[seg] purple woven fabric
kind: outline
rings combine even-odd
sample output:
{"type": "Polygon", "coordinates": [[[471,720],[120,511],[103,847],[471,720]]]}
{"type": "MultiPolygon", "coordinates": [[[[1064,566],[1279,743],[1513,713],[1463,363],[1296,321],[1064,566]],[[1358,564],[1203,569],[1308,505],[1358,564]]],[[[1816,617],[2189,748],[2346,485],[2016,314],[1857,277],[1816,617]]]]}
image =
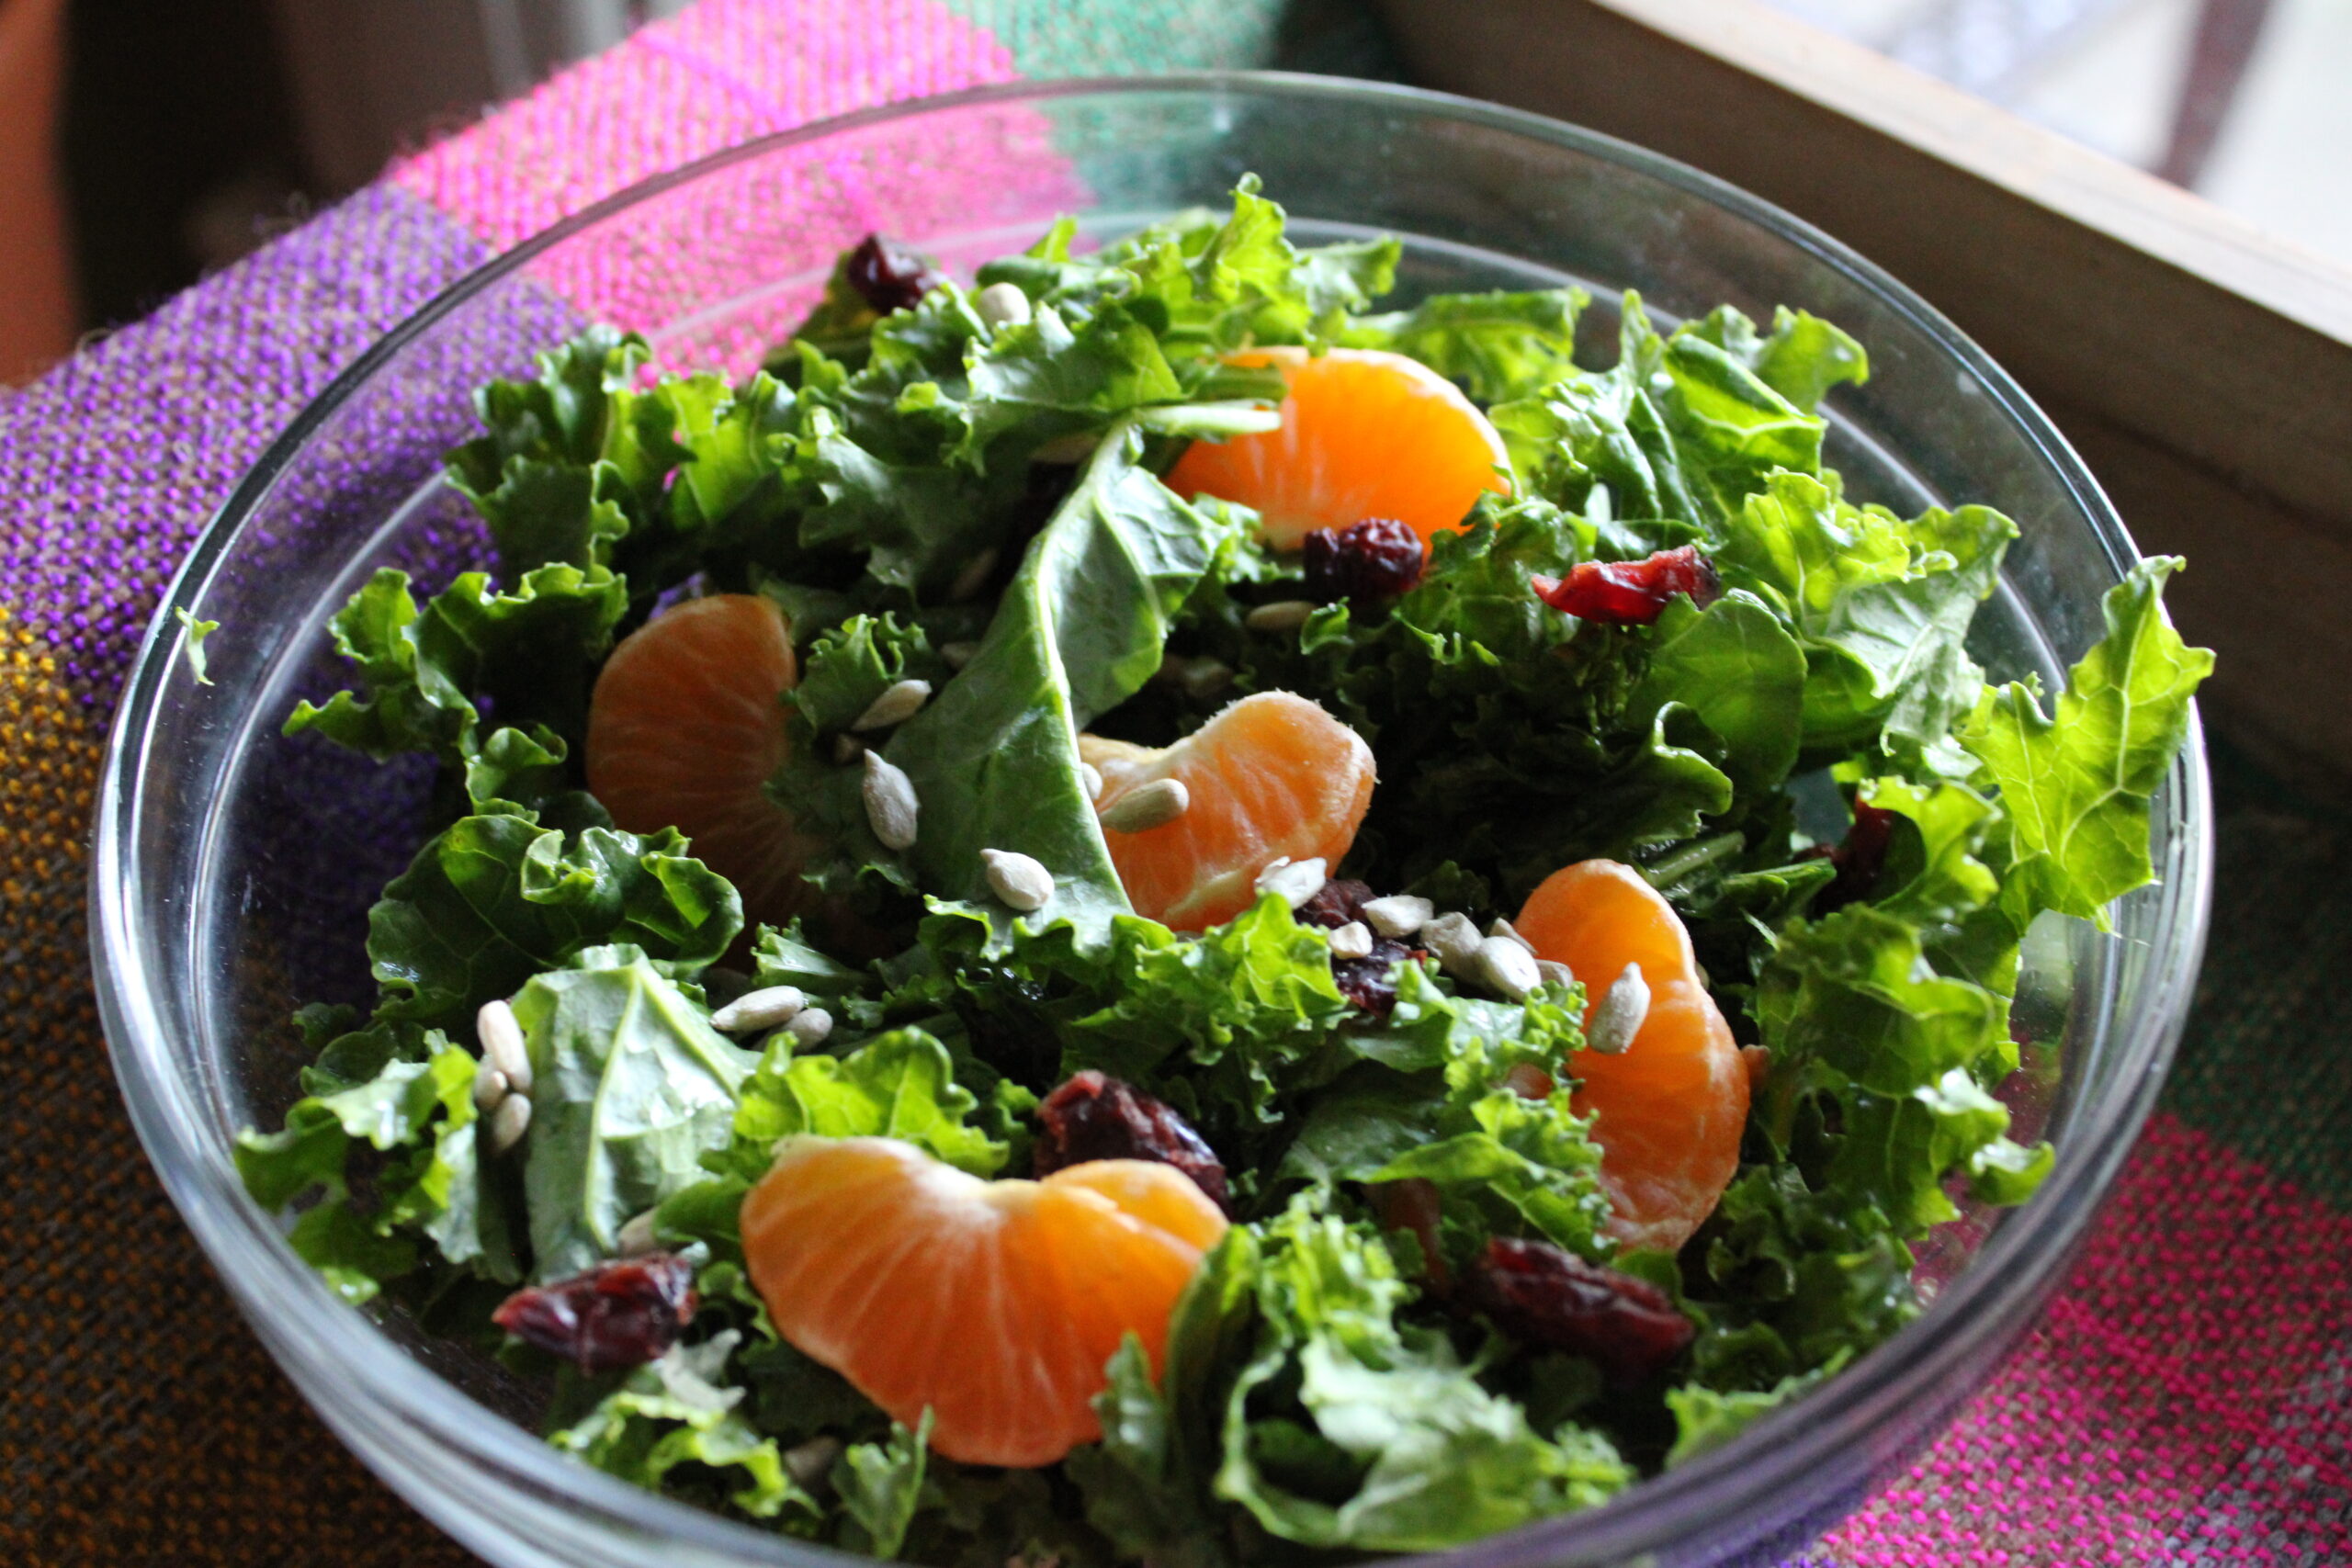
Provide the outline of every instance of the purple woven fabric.
{"type": "MultiPolygon", "coordinates": [[[[384,186],[363,193],[15,392],[0,394],[0,988],[8,1020],[0,1040],[0,1218],[9,1241],[0,1251],[0,1563],[336,1563],[342,1568],[454,1563],[461,1555],[380,1489],[311,1419],[222,1297],[136,1145],[110,1077],[86,975],[84,863],[98,751],[119,690],[165,582],[238,479],[313,395],[385,331],[489,255],[486,245],[413,195],[384,186]]],[[[544,296],[514,324],[514,347],[560,335],[571,314],[544,296]]],[[[411,430],[409,441],[443,440],[446,431],[411,430]]]]}
{"type": "Polygon", "coordinates": [[[487,246],[425,203],[391,186],[371,187],[166,305],[150,318],[86,348],[30,386],[0,397],[0,604],[57,657],[60,675],[83,702],[108,710],[163,589],[196,536],[246,468],[312,396],[387,329],[491,255],[487,246]]]}

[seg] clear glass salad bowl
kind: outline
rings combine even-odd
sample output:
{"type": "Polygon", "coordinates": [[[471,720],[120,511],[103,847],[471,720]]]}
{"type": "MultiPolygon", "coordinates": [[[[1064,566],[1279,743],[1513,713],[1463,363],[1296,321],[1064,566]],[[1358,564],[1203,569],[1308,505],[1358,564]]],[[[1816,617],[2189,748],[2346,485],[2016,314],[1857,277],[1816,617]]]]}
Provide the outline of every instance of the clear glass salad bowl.
{"type": "MultiPolygon", "coordinates": [[[[2137,552],[2081,461],[2006,374],[1918,298],[1833,240],[1736,189],[1635,147],[1529,115],[1430,93],[1328,79],[1234,74],[990,89],[849,118],[743,146],[611,199],[479,271],[390,334],[333,384],[264,457],[201,539],[151,628],[111,743],[96,816],[93,937],[97,987],[125,1098],[162,1179],[255,1330],[331,1427],[376,1472],[468,1547],[497,1564],[805,1564],[833,1555],[636,1489],[541,1444],[533,1391],[402,1316],[345,1305],[240,1188],[230,1150],[241,1126],[277,1123],[309,1054],[287,1019],[298,1001],[366,996],[366,906],[421,839],[433,781],[413,765],[376,766],[277,728],[293,702],[342,685],[324,623],[367,572],[395,562],[435,586],[489,558],[485,539],[437,474],[440,453],[470,433],[469,390],[595,316],[646,333],[667,365],[741,372],[814,301],[836,250],[878,230],[962,269],[1029,242],[1060,211],[1099,237],[1224,196],[1246,171],[1289,208],[1302,243],[1392,231],[1406,244],[1400,300],[1431,290],[1585,283],[1597,298],[1586,326],[1603,363],[1623,288],[1669,320],[1728,300],[1760,317],[1782,301],[1834,319],[1869,345],[1872,378],[1832,398],[1831,458],[1858,495],[1899,508],[1983,500],[2018,518],[2023,532],[1973,643],[1996,677],[2057,672],[2099,634],[2099,598],[2137,552]],[[222,625],[201,687],[182,660],[181,608],[222,625]]],[[[1734,1442],[1589,1513],[1544,1522],[1453,1553],[1463,1565],[1769,1562],[1805,1543],[1909,1461],[2035,1317],[2123,1161],[2178,1038],[2202,944],[2210,871],[2210,816],[2202,748],[2194,731],[2154,806],[2155,885],[2120,900],[2107,934],[2076,923],[2036,931],[2017,1016],[2028,1066],[2010,1089],[2023,1132],[2056,1141],[2057,1168],[2037,1198],[2015,1213],[1971,1213],[1922,1251],[1927,1313],[1881,1349],[1734,1442]]]]}

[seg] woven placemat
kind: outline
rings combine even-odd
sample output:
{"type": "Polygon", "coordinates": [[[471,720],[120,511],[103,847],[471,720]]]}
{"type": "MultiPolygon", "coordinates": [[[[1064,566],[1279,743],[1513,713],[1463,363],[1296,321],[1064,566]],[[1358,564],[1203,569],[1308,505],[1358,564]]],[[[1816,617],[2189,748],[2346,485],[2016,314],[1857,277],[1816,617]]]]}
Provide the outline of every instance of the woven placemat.
{"type": "MultiPolygon", "coordinates": [[[[435,1565],[467,1559],[356,1466],[288,1390],[209,1275],[137,1148],[107,1068],[85,971],[85,844],[98,752],[131,652],[173,568],[247,464],[340,367],[447,283],[551,220],[643,176],[751,135],[865,105],[1019,76],[1262,62],[1277,37],[1275,0],[707,0],[401,166],[378,185],[0,401],[0,967],[9,1009],[0,1030],[0,1562],[435,1565]]],[[[2222,854],[2214,945],[2181,1066],[2075,1281],[2023,1349],[1905,1482],[1869,1505],[1804,1559],[1849,1564],[2234,1562],[2324,1563],[2352,1558],[2352,1403],[2345,1385],[2352,1316],[2352,837],[2326,807],[2290,795],[2223,749],[2218,776],[2222,854]]],[[[1375,45],[1321,35],[1330,60],[1378,61],[1375,45]]]]}

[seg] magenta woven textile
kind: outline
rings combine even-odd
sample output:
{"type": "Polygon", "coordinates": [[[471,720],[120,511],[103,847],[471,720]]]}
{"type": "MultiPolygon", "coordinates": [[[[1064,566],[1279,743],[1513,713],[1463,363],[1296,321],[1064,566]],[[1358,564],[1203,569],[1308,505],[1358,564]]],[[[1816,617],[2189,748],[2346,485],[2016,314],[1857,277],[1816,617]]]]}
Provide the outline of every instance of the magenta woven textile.
{"type": "MultiPolygon", "coordinates": [[[[127,667],[168,576],[242,473],[300,408],[377,336],[494,253],[640,178],[755,134],[890,100],[1075,68],[1255,62],[1271,44],[1275,0],[707,0],[390,172],[382,181],[0,401],[0,983],[9,1001],[0,1060],[0,1562],[39,1564],[219,1562],[295,1565],[458,1562],[459,1554],[356,1468],[289,1393],[213,1283],[139,1154],[109,1078],[85,975],[84,850],[99,747],[127,667]]],[[[2142,1144],[2072,1282],[2039,1328],[1913,1471],[1793,1562],[1846,1566],[2352,1562],[2352,1239],[2345,1052],[2352,928],[2311,888],[2352,883],[2346,833],[2224,778],[2222,896],[2248,912],[2216,939],[2222,990],[2206,998],[2177,1089],[2142,1144]]],[[[635,307],[585,266],[536,276],[539,303],[515,312],[516,352],[591,315],[628,319],[635,307]]]]}

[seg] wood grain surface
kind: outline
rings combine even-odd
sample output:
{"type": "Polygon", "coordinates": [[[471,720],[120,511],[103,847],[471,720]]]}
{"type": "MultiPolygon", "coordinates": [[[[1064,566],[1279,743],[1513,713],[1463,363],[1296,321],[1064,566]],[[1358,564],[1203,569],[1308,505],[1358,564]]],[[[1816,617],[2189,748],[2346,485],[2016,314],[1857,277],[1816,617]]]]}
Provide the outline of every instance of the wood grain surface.
{"type": "Polygon", "coordinates": [[[2184,633],[2220,650],[2208,719],[2302,781],[2337,783],[2352,773],[2352,269],[2271,238],[2199,197],[2031,125],[1954,88],[1750,0],[1385,0],[1385,11],[1417,80],[1566,118],[1665,152],[1739,185],[1816,224],[1904,279],[1984,345],[2041,400],[2100,478],[2143,549],[2188,556],[2173,604],[2184,633]]]}

